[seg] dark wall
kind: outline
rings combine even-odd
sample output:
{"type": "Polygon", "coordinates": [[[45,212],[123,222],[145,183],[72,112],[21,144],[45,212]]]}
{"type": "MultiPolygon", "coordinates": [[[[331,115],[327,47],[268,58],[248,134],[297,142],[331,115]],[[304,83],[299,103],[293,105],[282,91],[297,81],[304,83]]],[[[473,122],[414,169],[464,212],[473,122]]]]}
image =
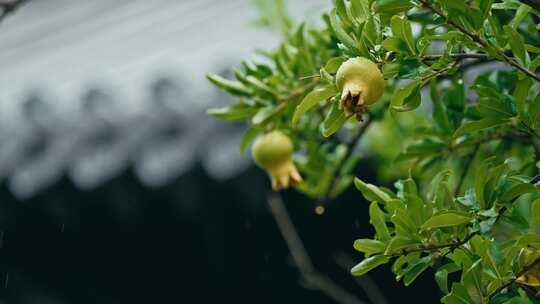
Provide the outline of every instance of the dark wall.
{"type": "MultiPolygon", "coordinates": [[[[226,300],[235,303],[335,303],[321,293],[301,287],[299,274],[288,256],[288,251],[271,215],[266,208],[265,198],[270,184],[263,172],[254,168],[227,182],[214,182],[198,166],[172,184],[159,189],[146,189],[129,171],[92,192],[80,192],[66,178],[38,196],[23,202],[15,200],[3,185],[0,191],[0,221],[4,239],[0,250],[0,304],[37,303],[182,303],[187,299],[195,303],[213,303],[226,300]]],[[[352,189],[331,205],[324,216],[314,215],[312,201],[293,191],[287,191],[283,196],[290,214],[318,269],[334,279],[350,291],[365,299],[364,294],[348,273],[334,263],[334,253],[341,251],[360,258],[351,248],[354,238],[371,235],[372,231],[368,223],[368,204],[352,189]]],[[[374,271],[372,275],[391,303],[437,303],[439,294],[431,273],[426,273],[408,289],[396,283],[388,268],[383,267],[374,271]]]]}

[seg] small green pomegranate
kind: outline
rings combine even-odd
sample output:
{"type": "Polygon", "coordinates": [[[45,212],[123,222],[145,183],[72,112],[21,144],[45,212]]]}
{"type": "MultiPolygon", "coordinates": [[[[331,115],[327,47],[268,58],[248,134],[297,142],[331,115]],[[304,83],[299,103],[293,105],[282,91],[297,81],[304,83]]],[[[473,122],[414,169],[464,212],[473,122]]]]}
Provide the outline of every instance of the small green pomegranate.
{"type": "Polygon", "coordinates": [[[336,86],[341,92],[340,108],[348,117],[356,114],[357,119],[360,120],[365,110],[365,106],[370,105],[378,101],[382,95],[386,84],[381,72],[376,64],[367,58],[361,57],[356,57],[348,60],[341,65],[336,74],[336,86]]]}
{"type": "Polygon", "coordinates": [[[259,137],[255,142],[252,149],[252,156],[257,165],[267,170],[271,178],[272,185],[272,189],[276,191],[287,188],[291,185],[299,184],[302,180],[302,179],[292,160],[293,148],[293,144],[290,138],[280,131],[275,130],[265,134],[259,137]]]}

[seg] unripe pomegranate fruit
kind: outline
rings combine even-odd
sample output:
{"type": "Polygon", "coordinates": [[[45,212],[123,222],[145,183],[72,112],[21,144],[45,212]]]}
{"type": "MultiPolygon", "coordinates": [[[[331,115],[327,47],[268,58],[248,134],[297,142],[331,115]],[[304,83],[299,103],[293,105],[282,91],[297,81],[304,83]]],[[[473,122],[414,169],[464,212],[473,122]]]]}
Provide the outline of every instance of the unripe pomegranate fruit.
{"type": "Polygon", "coordinates": [[[275,191],[286,188],[302,181],[302,179],[292,160],[293,148],[293,144],[290,138],[280,131],[272,131],[258,138],[255,142],[252,149],[252,154],[253,158],[258,165],[268,171],[272,182],[272,189],[275,191]]]}
{"type": "Polygon", "coordinates": [[[362,57],[356,57],[348,60],[341,65],[336,74],[336,86],[341,92],[340,109],[344,112],[347,117],[355,114],[359,121],[365,110],[365,106],[375,103],[382,95],[386,84],[382,74],[377,65],[369,59],[362,57]]]}

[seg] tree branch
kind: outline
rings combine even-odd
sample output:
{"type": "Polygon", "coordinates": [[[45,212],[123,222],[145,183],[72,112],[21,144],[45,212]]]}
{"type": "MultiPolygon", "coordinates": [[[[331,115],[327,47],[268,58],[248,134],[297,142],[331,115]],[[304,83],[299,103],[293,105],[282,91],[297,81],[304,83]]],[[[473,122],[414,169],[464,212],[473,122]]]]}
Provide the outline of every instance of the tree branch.
{"type": "Polygon", "coordinates": [[[453,20],[448,17],[443,11],[432,5],[429,1],[425,0],[418,0],[426,8],[445,19],[447,23],[458,30],[466,35],[470,38],[480,46],[487,49],[493,49],[493,51],[497,53],[497,55],[503,59],[502,61],[516,68],[530,77],[540,82],[540,76],[524,67],[512,57],[505,54],[505,52],[497,48],[490,46],[488,42],[484,40],[478,35],[474,33],[470,32],[461,25],[457,23],[453,20]]]}
{"type": "Polygon", "coordinates": [[[407,248],[403,249],[397,254],[390,255],[393,257],[399,255],[403,255],[416,252],[422,252],[426,251],[430,252],[437,251],[440,249],[449,248],[450,252],[465,244],[473,237],[479,233],[477,232],[473,232],[465,237],[464,239],[455,241],[455,242],[448,243],[436,245],[432,245],[428,246],[422,245],[418,247],[414,248],[407,248]]]}
{"type": "MultiPolygon", "coordinates": [[[[468,59],[487,59],[490,57],[486,54],[482,53],[456,53],[454,54],[449,54],[450,57],[457,60],[468,59]]],[[[437,60],[443,57],[445,55],[439,54],[435,54],[431,55],[426,55],[421,58],[424,60],[430,61],[437,60]]]]}
{"type": "Polygon", "coordinates": [[[527,131],[531,136],[536,137],[539,141],[540,139],[540,134],[530,126],[526,123],[523,121],[521,121],[521,124],[527,131]]]}
{"type": "Polygon", "coordinates": [[[300,273],[309,286],[322,292],[339,303],[352,304],[366,304],[354,295],[344,289],[329,278],[316,270],[289,216],[285,206],[281,198],[278,193],[272,192],[268,194],[267,201],[271,212],[286,243],[293,259],[300,273]]]}
{"type": "Polygon", "coordinates": [[[540,173],[538,174],[531,179],[530,183],[534,185],[535,184],[539,182],[540,182],[540,173]]]}
{"type": "Polygon", "coordinates": [[[493,299],[492,298],[503,290],[511,286],[517,279],[518,278],[526,273],[530,270],[534,268],[535,266],[540,265],[540,257],[539,257],[531,263],[527,265],[519,272],[515,275],[516,276],[492,292],[488,297],[489,300],[493,299]]]}
{"type": "Polygon", "coordinates": [[[278,98],[280,102],[287,102],[294,98],[301,96],[315,88],[318,84],[319,84],[320,80],[319,78],[315,78],[314,80],[307,84],[292,91],[289,95],[278,98]]]}

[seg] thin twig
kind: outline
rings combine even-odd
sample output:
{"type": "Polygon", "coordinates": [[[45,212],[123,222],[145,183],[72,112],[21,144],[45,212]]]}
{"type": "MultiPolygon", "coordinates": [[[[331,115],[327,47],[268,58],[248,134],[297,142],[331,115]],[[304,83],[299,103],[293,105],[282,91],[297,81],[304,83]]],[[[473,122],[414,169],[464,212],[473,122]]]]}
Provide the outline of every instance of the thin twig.
{"type": "Polygon", "coordinates": [[[280,102],[287,102],[294,98],[301,96],[315,88],[319,83],[320,82],[318,78],[315,78],[314,80],[307,84],[292,91],[289,95],[279,98],[280,102]]]}
{"type": "Polygon", "coordinates": [[[531,263],[525,266],[521,271],[516,274],[514,278],[510,279],[509,281],[502,285],[491,293],[488,297],[489,300],[493,299],[492,298],[503,290],[511,286],[517,279],[518,278],[526,273],[530,270],[534,268],[535,266],[540,265],[540,257],[539,257],[531,263]]]}
{"type": "MultiPolygon", "coordinates": [[[[460,60],[465,59],[485,59],[489,58],[487,54],[481,53],[457,53],[453,54],[449,54],[448,56],[454,59],[460,60]]],[[[435,54],[431,55],[426,55],[421,58],[424,60],[430,61],[434,60],[437,60],[443,57],[445,55],[439,54],[435,54]]]]}
{"type": "MultiPolygon", "coordinates": [[[[357,283],[367,296],[371,303],[378,304],[387,304],[388,302],[386,298],[381,290],[374,280],[367,274],[360,276],[355,276],[354,278],[357,283]]],[[[350,269],[356,264],[351,256],[343,252],[338,252],[334,257],[335,262],[346,271],[350,273],[350,269]]]]}
{"type": "Polygon", "coordinates": [[[450,147],[451,151],[455,151],[472,146],[477,146],[494,141],[503,140],[510,142],[518,142],[525,145],[529,146],[534,143],[532,137],[528,136],[529,134],[517,132],[505,133],[496,132],[498,133],[492,133],[483,138],[481,138],[471,142],[465,141],[450,147]]]}
{"type": "Polygon", "coordinates": [[[272,214],[285,241],[288,247],[294,262],[302,276],[309,286],[322,292],[339,303],[354,304],[366,304],[354,295],[350,293],[326,276],[318,272],[315,268],[310,257],[307,252],[298,234],[294,225],[291,220],[284,204],[279,194],[271,192],[268,196],[267,200],[272,214]]]}
{"type": "Polygon", "coordinates": [[[436,7],[432,5],[429,1],[425,0],[419,0],[423,5],[425,7],[441,17],[450,25],[466,35],[470,38],[480,46],[487,49],[492,48],[502,60],[504,62],[516,68],[530,77],[540,82],[540,76],[523,66],[512,57],[506,55],[504,51],[494,47],[491,47],[487,41],[483,40],[480,36],[475,33],[470,32],[461,25],[448,17],[443,11],[436,7]]]}
{"type": "Polygon", "coordinates": [[[448,75],[448,73],[447,72],[459,65],[459,61],[461,60],[456,60],[456,61],[452,63],[452,64],[444,68],[433,72],[433,73],[423,76],[420,80],[425,83],[432,78],[439,77],[439,76],[448,75]]]}
{"type": "Polygon", "coordinates": [[[10,14],[14,12],[16,10],[23,4],[27,2],[29,2],[29,0],[0,0],[0,10],[1,8],[0,17],[0,23],[10,14]]]}
{"type": "MultiPolygon", "coordinates": [[[[491,58],[489,54],[485,53],[455,53],[451,54],[436,54],[426,55],[422,56],[422,60],[425,61],[431,61],[440,59],[445,56],[448,56],[459,61],[459,60],[470,59],[477,59],[488,60],[491,58]]],[[[513,53],[510,51],[504,51],[505,55],[512,57],[513,53]]]]}
{"type": "Polygon", "coordinates": [[[470,156],[467,159],[464,164],[463,169],[457,183],[456,187],[454,191],[454,195],[455,197],[458,195],[464,181],[468,173],[471,164],[477,153],[479,149],[480,145],[475,145],[474,149],[470,156]]]}
{"type": "MultiPolygon", "coordinates": [[[[496,295],[506,288],[511,286],[516,280],[518,278],[540,263],[540,257],[534,261],[530,264],[524,267],[515,277],[504,284],[491,293],[488,297],[489,300],[496,295]]],[[[499,210],[499,213],[496,220],[497,221],[503,216],[508,209],[506,205],[499,210]]],[[[533,185],[534,185],[539,182],[540,182],[540,173],[535,176],[528,182],[533,185]]],[[[518,198],[516,197],[512,202],[516,200],[518,198]]]]}
{"type": "Polygon", "coordinates": [[[316,204],[318,207],[323,206],[328,203],[329,198],[332,191],[335,187],[341,176],[340,175],[342,169],[349,160],[353,152],[368,128],[373,121],[373,115],[368,113],[369,114],[367,118],[358,133],[346,143],[347,148],[346,153],[336,167],[333,173],[330,184],[321,198],[316,201],[316,204]]]}
{"type": "Polygon", "coordinates": [[[540,139],[540,134],[530,126],[526,123],[523,121],[521,121],[521,125],[526,129],[528,133],[534,137],[536,137],[539,141],[540,139]]]}
{"type": "Polygon", "coordinates": [[[394,254],[390,255],[391,257],[403,255],[416,252],[432,252],[437,251],[441,249],[447,248],[452,251],[467,243],[471,238],[478,234],[478,232],[473,232],[465,237],[464,239],[455,241],[456,242],[447,243],[436,245],[427,245],[429,246],[422,245],[418,247],[412,248],[407,248],[400,250],[398,254],[394,254]]]}
{"type": "Polygon", "coordinates": [[[538,174],[531,179],[530,183],[534,185],[535,184],[539,182],[540,182],[540,173],[538,174]]]}

